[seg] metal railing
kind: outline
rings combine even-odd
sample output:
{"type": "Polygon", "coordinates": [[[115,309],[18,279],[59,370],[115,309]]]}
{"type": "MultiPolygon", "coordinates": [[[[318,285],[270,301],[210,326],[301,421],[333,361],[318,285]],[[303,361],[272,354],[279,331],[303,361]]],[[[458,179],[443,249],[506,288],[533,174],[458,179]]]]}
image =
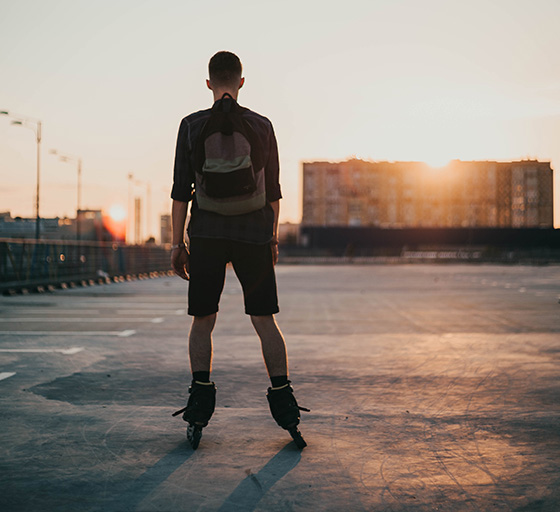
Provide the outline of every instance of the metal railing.
{"type": "Polygon", "coordinates": [[[152,245],[129,245],[107,242],[93,242],[83,241],[10,239],[0,238],[0,289],[5,290],[11,288],[20,288],[24,286],[55,285],[60,283],[96,279],[111,279],[117,276],[136,275],[143,273],[166,272],[170,269],[169,251],[167,247],[152,245]]]}

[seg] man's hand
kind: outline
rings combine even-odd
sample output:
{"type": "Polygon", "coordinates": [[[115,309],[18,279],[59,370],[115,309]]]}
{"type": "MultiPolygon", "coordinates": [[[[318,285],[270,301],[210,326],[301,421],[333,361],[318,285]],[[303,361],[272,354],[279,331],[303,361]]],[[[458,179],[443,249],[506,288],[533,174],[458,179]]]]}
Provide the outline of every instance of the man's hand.
{"type": "Polygon", "coordinates": [[[278,260],[279,252],[278,245],[278,241],[275,237],[270,243],[271,247],[273,262],[274,267],[277,264],[278,260]]]}
{"type": "Polygon", "coordinates": [[[173,249],[171,256],[171,265],[176,275],[177,275],[183,279],[189,280],[189,254],[187,248],[183,246],[173,249]]]}

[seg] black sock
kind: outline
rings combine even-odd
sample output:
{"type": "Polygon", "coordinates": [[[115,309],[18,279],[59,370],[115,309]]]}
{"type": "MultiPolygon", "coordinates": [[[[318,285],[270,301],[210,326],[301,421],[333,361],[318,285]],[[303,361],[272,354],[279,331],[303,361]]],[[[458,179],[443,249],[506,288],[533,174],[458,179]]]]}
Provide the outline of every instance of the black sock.
{"type": "Polygon", "coordinates": [[[210,382],[210,371],[196,371],[198,372],[193,372],[192,377],[193,375],[193,380],[201,382],[210,382]]]}
{"type": "Polygon", "coordinates": [[[271,379],[272,387],[275,388],[283,386],[289,383],[288,378],[288,377],[289,376],[285,375],[283,376],[279,376],[271,377],[271,379]]]}

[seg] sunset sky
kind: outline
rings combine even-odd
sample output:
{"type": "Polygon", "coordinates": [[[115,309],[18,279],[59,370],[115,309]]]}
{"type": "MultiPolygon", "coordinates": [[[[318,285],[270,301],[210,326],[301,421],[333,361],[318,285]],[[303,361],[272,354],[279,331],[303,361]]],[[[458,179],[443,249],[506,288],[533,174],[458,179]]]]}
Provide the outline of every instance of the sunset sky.
{"type": "MultiPolygon", "coordinates": [[[[240,103],[269,117],[275,126],[281,157],[282,221],[299,221],[301,214],[301,161],[340,160],[353,156],[375,160],[420,160],[439,166],[454,158],[503,160],[533,158],[552,161],[553,168],[560,168],[560,5],[557,0],[440,1],[432,0],[350,0],[334,3],[302,0],[277,2],[261,1],[97,0],[0,0],[0,109],[42,120],[43,126],[41,194],[41,217],[76,215],[76,164],[60,162],[49,149],[81,157],[83,161],[82,207],[110,209],[119,205],[127,209],[129,172],[135,176],[134,195],[146,199],[148,184],[151,192],[150,234],[159,235],[158,216],[168,211],[177,128],[183,116],[211,105],[212,97],[205,85],[208,59],[222,48],[239,54],[247,81],[239,96],[240,103]]],[[[35,140],[32,131],[11,124],[7,116],[0,116],[0,210],[23,216],[34,216],[35,171],[35,140]]],[[[560,182],[555,180],[555,225],[560,228],[560,182]]]]}

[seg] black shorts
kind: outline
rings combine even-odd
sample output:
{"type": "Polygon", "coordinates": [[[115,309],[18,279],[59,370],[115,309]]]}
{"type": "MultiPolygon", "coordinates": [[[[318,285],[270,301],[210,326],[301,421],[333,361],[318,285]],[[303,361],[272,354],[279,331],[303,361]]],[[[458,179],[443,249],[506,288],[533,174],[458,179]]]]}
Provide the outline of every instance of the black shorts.
{"type": "Polygon", "coordinates": [[[193,237],[190,241],[190,266],[189,271],[190,277],[188,293],[188,314],[192,316],[207,316],[217,312],[221,294],[224,286],[227,262],[231,262],[242,287],[246,314],[256,316],[263,316],[275,314],[279,311],[276,282],[271,248],[270,244],[255,244],[239,242],[231,240],[193,237]]]}

